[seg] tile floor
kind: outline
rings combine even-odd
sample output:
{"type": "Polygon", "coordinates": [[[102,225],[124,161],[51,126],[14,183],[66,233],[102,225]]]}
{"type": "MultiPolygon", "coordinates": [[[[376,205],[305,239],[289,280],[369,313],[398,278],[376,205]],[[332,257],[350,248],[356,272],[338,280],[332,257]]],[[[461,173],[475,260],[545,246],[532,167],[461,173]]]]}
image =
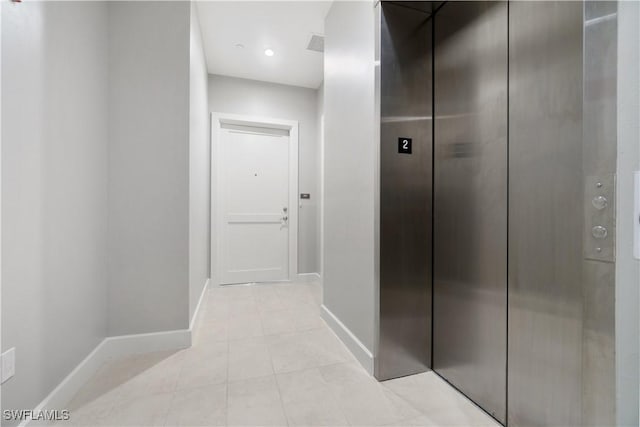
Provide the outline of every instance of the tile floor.
{"type": "Polygon", "coordinates": [[[134,356],[107,363],[70,403],[71,420],[60,424],[78,426],[373,426],[499,426],[496,422],[434,374],[427,373],[379,383],[365,372],[320,317],[321,286],[317,284],[289,283],[223,287],[209,289],[203,301],[192,348],[134,356]]]}

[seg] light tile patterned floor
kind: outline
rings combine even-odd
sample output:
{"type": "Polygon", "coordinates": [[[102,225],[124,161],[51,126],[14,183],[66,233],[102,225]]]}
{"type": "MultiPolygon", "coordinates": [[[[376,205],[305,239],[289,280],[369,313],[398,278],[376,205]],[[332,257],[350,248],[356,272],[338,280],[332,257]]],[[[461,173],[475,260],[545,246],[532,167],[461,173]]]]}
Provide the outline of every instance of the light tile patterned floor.
{"type": "Polygon", "coordinates": [[[321,286],[317,284],[287,283],[213,288],[207,291],[195,335],[195,345],[190,349],[134,356],[106,364],[70,403],[71,420],[62,425],[109,426],[375,426],[499,426],[496,422],[434,374],[427,373],[379,383],[365,372],[320,317],[321,286]]]}

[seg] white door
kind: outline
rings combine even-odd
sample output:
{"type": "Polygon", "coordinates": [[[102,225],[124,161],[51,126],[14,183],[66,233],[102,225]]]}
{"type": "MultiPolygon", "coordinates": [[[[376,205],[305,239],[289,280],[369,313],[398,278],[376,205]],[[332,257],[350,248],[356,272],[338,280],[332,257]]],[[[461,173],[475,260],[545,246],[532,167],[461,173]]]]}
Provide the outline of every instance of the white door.
{"type": "Polygon", "coordinates": [[[221,273],[221,283],[225,284],[267,281],[287,280],[289,275],[289,131],[228,125],[220,130],[220,162],[221,170],[219,187],[221,219],[221,243],[220,247],[221,273]]]}

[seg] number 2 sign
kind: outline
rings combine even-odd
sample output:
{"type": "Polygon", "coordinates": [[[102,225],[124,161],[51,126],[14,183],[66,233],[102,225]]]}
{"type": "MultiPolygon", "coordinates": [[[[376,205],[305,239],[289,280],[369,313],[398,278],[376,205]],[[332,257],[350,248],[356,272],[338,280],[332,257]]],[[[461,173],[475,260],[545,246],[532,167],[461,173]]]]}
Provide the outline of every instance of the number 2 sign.
{"type": "Polygon", "coordinates": [[[398,153],[407,154],[412,154],[412,138],[408,138],[400,137],[402,138],[398,138],[398,153]]]}

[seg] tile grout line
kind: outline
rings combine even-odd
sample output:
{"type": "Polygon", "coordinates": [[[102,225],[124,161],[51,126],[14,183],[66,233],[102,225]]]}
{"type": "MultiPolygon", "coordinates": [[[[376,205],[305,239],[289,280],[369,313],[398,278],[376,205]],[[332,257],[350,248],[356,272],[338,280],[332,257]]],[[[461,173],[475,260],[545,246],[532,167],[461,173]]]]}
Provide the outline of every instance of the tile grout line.
{"type": "Polygon", "coordinates": [[[226,346],[226,367],[225,390],[225,426],[229,426],[229,389],[230,361],[230,349],[229,330],[230,314],[231,316],[230,310],[227,310],[225,314],[226,328],[226,338],[225,342],[226,346]]]}
{"type": "MultiPolygon", "coordinates": [[[[415,405],[413,404],[402,396],[401,396],[393,390],[391,389],[381,382],[380,385],[386,390],[390,392],[397,397],[407,404],[409,406],[418,412],[422,416],[430,417],[429,416],[429,414],[427,414],[422,410],[415,405]]],[[[414,418],[412,418],[407,419],[410,420],[414,418]]]]}
{"type": "MultiPolygon", "coordinates": [[[[264,329],[262,323],[262,319],[259,315],[260,326],[263,334],[261,337],[266,348],[269,360],[271,366],[273,379],[276,385],[276,388],[278,392],[279,400],[282,413],[284,416],[288,427],[289,423],[289,418],[285,410],[282,395],[279,384],[277,378],[274,365],[273,364],[273,359],[271,353],[270,347],[267,342],[264,335],[264,329]]],[[[252,292],[252,297],[256,298],[255,297],[252,292]]]]}
{"type": "MultiPolygon", "coordinates": [[[[329,397],[337,407],[344,419],[347,423],[348,426],[353,426],[347,415],[342,408],[339,401],[335,397],[332,392],[329,397]]],[[[332,391],[330,385],[318,367],[317,369],[324,384],[328,387],[329,391],[332,391]]],[[[334,366],[343,364],[352,363],[350,362],[341,362],[323,366],[322,367],[330,366],[334,366]]]]}
{"type": "Polygon", "coordinates": [[[225,421],[225,426],[228,426],[229,420],[228,421],[229,415],[229,376],[230,354],[230,348],[228,338],[225,342],[226,348],[226,376],[224,384],[225,390],[225,413],[224,417],[225,421]]]}
{"type": "Polygon", "coordinates": [[[288,427],[290,423],[289,420],[289,416],[286,411],[283,400],[282,393],[278,379],[275,369],[271,352],[271,347],[267,343],[265,339],[265,344],[267,348],[267,353],[268,353],[274,379],[278,393],[281,408],[288,427]]]}

